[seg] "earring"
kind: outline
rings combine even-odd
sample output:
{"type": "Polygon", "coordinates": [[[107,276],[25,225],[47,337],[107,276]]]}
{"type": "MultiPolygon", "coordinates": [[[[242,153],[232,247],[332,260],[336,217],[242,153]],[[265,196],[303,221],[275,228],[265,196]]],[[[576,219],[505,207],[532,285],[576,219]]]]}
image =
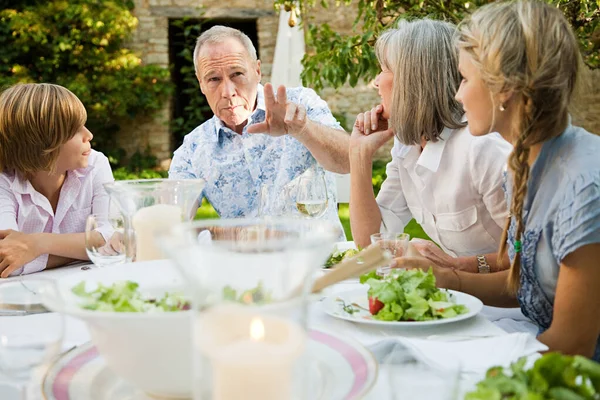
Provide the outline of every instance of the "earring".
{"type": "Polygon", "coordinates": [[[505,111],[505,108],[503,104],[500,104],[499,109],[501,112],[505,111]]]}

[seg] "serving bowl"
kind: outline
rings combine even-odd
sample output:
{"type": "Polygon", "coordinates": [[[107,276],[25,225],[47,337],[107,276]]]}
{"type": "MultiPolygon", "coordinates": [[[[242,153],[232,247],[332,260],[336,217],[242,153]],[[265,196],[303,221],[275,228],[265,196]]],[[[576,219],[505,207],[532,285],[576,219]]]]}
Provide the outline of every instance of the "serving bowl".
{"type": "Polygon", "coordinates": [[[81,319],[86,323],[93,342],[109,367],[117,374],[137,388],[154,397],[174,399],[191,398],[192,354],[190,335],[191,329],[191,311],[131,313],[96,311],[82,309],[80,305],[83,299],[73,293],[71,289],[82,281],[86,281],[86,290],[94,289],[100,282],[106,286],[119,281],[130,280],[139,284],[139,291],[146,297],[160,297],[166,292],[184,292],[186,287],[183,280],[174,265],[168,259],[125,264],[117,266],[78,272],[57,280],[57,292],[45,293],[41,300],[47,308],[81,319]]]}

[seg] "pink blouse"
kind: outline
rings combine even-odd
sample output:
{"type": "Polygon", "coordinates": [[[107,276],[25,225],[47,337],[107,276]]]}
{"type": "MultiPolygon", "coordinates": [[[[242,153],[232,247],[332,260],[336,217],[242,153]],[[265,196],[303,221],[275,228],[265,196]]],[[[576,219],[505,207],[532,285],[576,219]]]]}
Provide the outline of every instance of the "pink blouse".
{"type": "MultiPolygon", "coordinates": [[[[102,184],[114,181],[108,159],[102,153],[92,150],[89,159],[88,167],[68,172],[62,188],[55,214],[47,198],[35,190],[29,181],[21,179],[15,174],[0,173],[0,230],[12,229],[24,233],[80,233],[85,231],[85,224],[87,216],[93,213],[108,213],[109,197],[102,184]]],[[[49,254],[44,254],[10,275],[28,274],[46,269],[49,254]]]]}

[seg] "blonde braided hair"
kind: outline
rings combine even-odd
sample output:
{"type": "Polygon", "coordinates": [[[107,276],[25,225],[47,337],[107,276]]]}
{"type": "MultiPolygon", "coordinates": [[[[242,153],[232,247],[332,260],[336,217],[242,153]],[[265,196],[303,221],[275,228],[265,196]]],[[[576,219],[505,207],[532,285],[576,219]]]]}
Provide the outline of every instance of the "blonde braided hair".
{"type": "Polygon", "coordinates": [[[507,238],[512,216],[515,221],[515,256],[511,264],[508,287],[511,292],[516,292],[520,284],[521,241],[524,229],[523,210],[527,195],[530,168],[529,163],[530,147],[562,134],[568,124],[568,109],[582,64],[577,42],[565,18],[559,10],[541,1],[526,0],[514,2],[493,3],[480,8],[459,26],[458,48],[467,52],[479,70],[482,78],[489,90],[494,106],[493,120],[496,118],[496,109],[504,110],[503,105],[497,106],[495,98],[502,93],[511,93],[510,101],[514,111],[511,128],[513,149],[507,164],[513,177],[513,187],[510,211],[501,240],[498,263],[500,263],[507,248],[507,238]]]}

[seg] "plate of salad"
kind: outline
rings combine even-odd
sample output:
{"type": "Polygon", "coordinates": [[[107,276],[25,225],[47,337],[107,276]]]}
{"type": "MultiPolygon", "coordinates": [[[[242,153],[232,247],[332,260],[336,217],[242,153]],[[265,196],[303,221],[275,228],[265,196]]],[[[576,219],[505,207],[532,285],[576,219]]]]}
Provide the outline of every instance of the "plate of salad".
{"type": "Polygon", "coordinates": [[[359,251],[353,241],[346,242],[339,242],[334,245],[334,249],[325,263],[322,268],[326,270],[331,268],[345,259],[350,258],[357,254],[359,251]]]}
{"type": "Polygon", "coordinates": [[[360,279],[361,285],[355,289],[337,293],[326,298],[321,303],[325,312],[334,317],[358,323],[393,326],[420,326],[444,324],[468,319],[478,314],[483,307],[483,303],[475,297],[461,292],[437,288],[435,284],[435,277],[430,269],[426,272],[418,269],[409,270],[397,269],[384,278],[377,275],[374,271],[364,275],[360,279]]]}

